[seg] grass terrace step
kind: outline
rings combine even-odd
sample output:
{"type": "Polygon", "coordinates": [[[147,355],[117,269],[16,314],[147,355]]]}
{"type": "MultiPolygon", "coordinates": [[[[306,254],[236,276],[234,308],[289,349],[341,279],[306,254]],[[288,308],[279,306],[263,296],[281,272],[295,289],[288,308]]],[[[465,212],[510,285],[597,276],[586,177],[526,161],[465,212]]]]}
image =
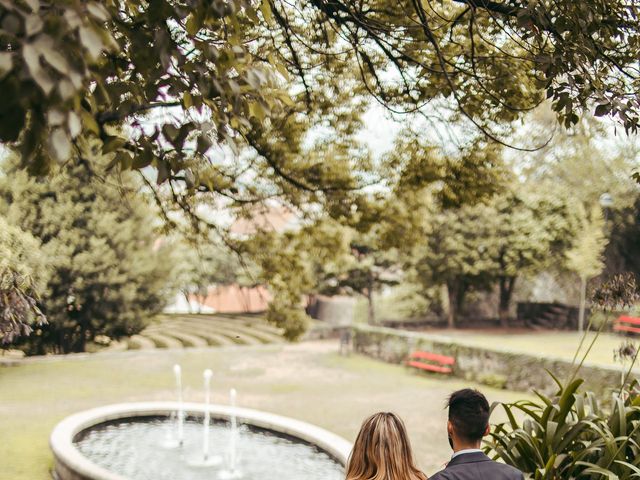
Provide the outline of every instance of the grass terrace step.
{"type": "Polygon", "coordinates": [[[177,339],[182,343],[184,347],[205,347],[209,345],[208,341],[204,338],[200,336],[195,332],[191,330],[187,333],[188,332],[180,331],[176,330],[177,327],[162,330],[164,334],[173,337],[177,339]]]}
{"type": "Polygon", "coordinates": [[[140,334],[143,336],[148,338],[155,343],[158,348],[184,348],[182,342],[175,338],[164,333],[164,330],[154,330],[146,329],[140,334]]]}
{"type": "Polygon", "coordinates": [[[177,324],[167,324],[167,328],[175,328],[188,329],[189,333],[202,339],[210,346],[226,346],[237,345],[237,342],[233,339],[229,337],[208,329],[207,327],[202,328],[198,326],[177,324]]]}
{"type": "Polygon", "coordinates": [[[282,330],[268,323],[263,317],[257,316],[237,316],[230,314],[219,314],[214,318],[227,319],[241,322],[248,326],[252,327],[265,332],[274,334],[280,336],[282,335],[282,330]]]}
{"type": "Polygon", "coordinates": [[[124,351],[128,349],[128,342],[129,341],[126,340],[122,341],[114,341],[110,343],[110,345],[106,347],[103,351],[124,351]]]}
{"type": "MultiPolygon", "coordinates": [[[[209,321],[205,322],[199,322],[198,326],[208,325],[210,327],[212,332],[228,337],[234,341],[235,343],[249,345],[257,345],[263,343],[263,342],[254,336],[248,334],[241,329],[237,329],[232,325],[222,322],[212,322],[209,321]]],[[[181,328],[189,328],[189,325],[194,323],[190,318],[182,318],[167,322],[163,325],[169,326],[179,319],[181,328]]]]}
{"type": "Polygon", "coordinates": [[[248,326],[240,321],[227,322],[223,320],[213,319],[209,321],[213,324],[219,323],[256,338],[263,343],[278,343],[284,341],[280,335],[269,332],[265,332],[252,326],[248,326]]]}
{"type": "Polygon", "coordinates": [[[133,335],[127,340],[128,349],[155,349],[156,347],[155,343],[151,340],[141,335],[133,335]]]}
{"type": "MultiPolygon", "coordinates": [[[[207,326],[215,331],[225,334],[225,332],[231,332],[243,339],[249,344],[270,343],[282,342],[282,338],[276,335],[271,334],[252,329],[238,322],[215,318],[200,319],[182,318],[182,325],[192,324],[196,323],[200,326],[207,326]]],[[[169,320],[168,325],[172,324],[169,320]]]]}

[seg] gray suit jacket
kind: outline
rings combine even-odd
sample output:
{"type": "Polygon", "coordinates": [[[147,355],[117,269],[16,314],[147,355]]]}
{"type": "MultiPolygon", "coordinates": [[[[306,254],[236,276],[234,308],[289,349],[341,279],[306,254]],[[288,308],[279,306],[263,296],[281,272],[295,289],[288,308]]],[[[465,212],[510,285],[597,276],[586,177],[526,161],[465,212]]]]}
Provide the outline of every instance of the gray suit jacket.
{"type": "Polygon", "coordinates": [[[523,480],[523,473],[511,466],[493,461],[486,454],[479,452],[473,452],[456,456],[449,462],[445,469],[428,478],[431,480],[523,480]]]}

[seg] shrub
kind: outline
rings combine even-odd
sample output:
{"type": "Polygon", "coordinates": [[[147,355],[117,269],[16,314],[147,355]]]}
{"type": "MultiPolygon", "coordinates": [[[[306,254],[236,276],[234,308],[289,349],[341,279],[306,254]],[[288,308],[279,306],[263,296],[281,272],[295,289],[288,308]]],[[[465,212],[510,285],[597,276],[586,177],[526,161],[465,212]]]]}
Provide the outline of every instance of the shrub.
{"type": "Polygon", "coordinates": [[[167,247],[158,245],[155,212],[134,178],[123,172],[117,184],[104,181],[82,161],[62,166],[56,174],[45,178],[31,177],[10,162],[2,168],[11,174],[0,177],[0,212],[9,224],[31,234],[37,241],[51,271],[43,286],[38,304],[49,321],[46,325],[37,326],[29,337],[18,339],[17,347],[31,354],[81,352],[98,335],[118,338],[136,333],[143,329],[148,319],[162,310],[169,295],[173,260],[167,247]]]}
{"type": "Polygon", "coordinates": [[[640,476],[640,393],[634,380],[629,386],[612,393],[611,401],[607,403],[600,401],[593,392],[578,392],[584,380],[578,379],[562,384],[554,378],[559,387],[557,393],[551,398],[536,392],[539,401],[521,401],[510,404],[495,403],[491,408],[502,407],[506,413],[508,421],[495,425],[485,448],[488,454],[523,471],[528,478],[551,480],[582,478],[598,478],[619,479],[640,476]]]}

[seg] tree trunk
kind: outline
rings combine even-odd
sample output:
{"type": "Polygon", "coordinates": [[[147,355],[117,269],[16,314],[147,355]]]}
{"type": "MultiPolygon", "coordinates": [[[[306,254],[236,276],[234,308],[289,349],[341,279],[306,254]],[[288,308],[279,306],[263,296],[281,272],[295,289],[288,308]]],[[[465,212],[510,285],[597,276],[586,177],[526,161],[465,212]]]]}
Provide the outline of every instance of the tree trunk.
{"type": "Polygon", "coordinates": [[[368,285],[366,291],[366,296],[368,304],[368,325],[375,325],[376,320],[375,315],[374,302],[373,298],[374,286],[374,279],[373,275],[370,271],[368,274],[368,285]]]}
{"type": "Polygon", "coordinates": [[[584,275],[580,277],[581,282],[580,297],[579,313],[578,328],[581,333],[584,329],[584,323],[586,300],[586,293],[587,279],[584,275]]]}
{"type": "Polygon", "coordinates": [[[187,303],[187,307],[188,311],[189,314],[193,313],[192,310],[190,302],[189,293],[187,290],[183,290],[182,293],[187,303]]]}
{"type": "Polygon", "coordinates": [[[503,276],[499,278],[500,299],[499,297],[499,315],[500,323],[503,328],[509,328],[509,313],[512,294],[516,279],[516,277],[509,277],[503,276]]]}
{"type": "Polygon", "coordinates": [[[457,280],[452,280],[447,283],[447,297],[449,301],[449,307],[447,310],[447,326],[450,328],[456,328],[456,322],[458,315],[458,308],[460,305],[460,282],[457,280]]]}
{"type": "Polygon", "coordinates": [[[456,316],[457,314],[455,306],[455,301],[450,291],[448,297],[447,323],[449,328],[455,328],[456,320],[456,316]]]}
{"type": "Polygon", "coordinates": [[[456,279],[447,282],[448,308],[447,317],[448,328],[456,328],[457,321],[457,317],[464,303],[464,299],[467,287],[463,280],[456,279]]]}
{"type": "Polygon", "coordinates": [[[375,325],[376,320],[375,315],[373,296],[371,289],[367,289],[367,295],[366,295],[368,307],[368,324],[371,325],[375,325]]]}

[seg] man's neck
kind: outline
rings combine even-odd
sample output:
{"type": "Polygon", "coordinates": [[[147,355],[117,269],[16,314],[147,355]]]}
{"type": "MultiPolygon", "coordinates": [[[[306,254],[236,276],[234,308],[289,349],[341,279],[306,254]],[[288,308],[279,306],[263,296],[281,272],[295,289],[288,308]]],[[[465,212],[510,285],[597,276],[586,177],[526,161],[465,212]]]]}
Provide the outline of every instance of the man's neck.
{"type": "Polygon", "coordinates": [[[479,442],[474,444],[458,445],[454,444],[454,448],[453,449],[454,453],[465,450],[479,450],[481,446],[481,442],[479,442]]]}

